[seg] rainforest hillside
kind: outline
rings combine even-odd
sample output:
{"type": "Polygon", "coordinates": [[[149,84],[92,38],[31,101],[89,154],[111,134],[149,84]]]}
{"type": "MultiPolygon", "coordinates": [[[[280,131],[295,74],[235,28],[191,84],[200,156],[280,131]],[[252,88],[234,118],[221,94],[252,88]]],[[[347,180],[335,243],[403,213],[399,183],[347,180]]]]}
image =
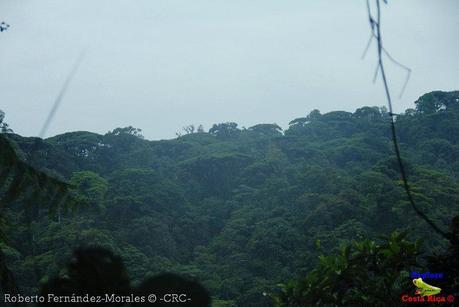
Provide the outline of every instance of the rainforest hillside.
{"type": "MultiPolygon", "coordinates": [[[[279,283],[306,275],[316,265],[318,252],[332,252],[352,239],[373,238],[404,228],[412,239],[424,238],[423,251],[428,254],[443,250],[448,243],[433,232],[414,212],[408,202],[401,183],[399,169],[394,154],[387,110],[379,107],[362,107],[353,112],[336,111],[322,114],[317,110],[293,120],[285,131],[275,124],[262,124],[240,129],[236,123],[215,124],[209,131],[189,127],[184,134],[172,140],[150,141],[143,138],[140,130],[132,127],[114,129],[104,135],[88,132],[71,132],[45,139],[27,138],[11,133],[6,135],[15,145],[18,153],[36,167],[72,184],[77,205],[50,215],[39,200],[30,205],[20,200],[2,208],[6,236],[15,244],[2,245],[6,261],[24,293],[35,293],[40,284],[59,274],[75,247],[82,245],[103,245],[122,257],[134,283],[159,272],[170,271],[194,277],[209,289],[214,299],[228,306],[266,306],[262,292],[271,291],[279,283]]],[[[459,92],[444,92],[436,91],[421,96],[415,103],[415,109],[409,109],[395,118],[401,149],[416,202],[421,209],[442,228],[447,229],[453,216],[459,214],[459,92]]]]}

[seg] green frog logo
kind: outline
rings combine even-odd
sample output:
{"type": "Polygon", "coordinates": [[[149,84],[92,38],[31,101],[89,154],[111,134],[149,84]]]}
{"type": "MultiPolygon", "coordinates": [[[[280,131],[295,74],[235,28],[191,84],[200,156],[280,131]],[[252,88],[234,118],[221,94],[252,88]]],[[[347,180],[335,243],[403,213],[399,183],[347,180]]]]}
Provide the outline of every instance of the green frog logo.
{"type": "Polygon", "coordinates": [[[413,282],[417,289],[415,293],[415,294],[419,295],[423,297],[426,296],[430,296],[435,295],[441,292],[441,288],[436,287],[428,284],[423,281],[422,278],[416,278],[418,279],[413,279],[413,282]]]}

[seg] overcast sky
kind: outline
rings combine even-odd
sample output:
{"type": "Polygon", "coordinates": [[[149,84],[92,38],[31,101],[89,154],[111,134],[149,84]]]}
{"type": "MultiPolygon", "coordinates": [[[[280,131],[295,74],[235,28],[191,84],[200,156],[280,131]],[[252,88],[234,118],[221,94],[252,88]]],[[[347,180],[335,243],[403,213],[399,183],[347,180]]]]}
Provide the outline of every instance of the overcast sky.
{"type": "MultiPolygon", "coordinates": [[[[317,107],[322,113],[334,110],[352,111],[361,106],[386,105],[379,80],[374,86],[372,79],[376,64],[375,49],[371,48],[366,58],[360,59],[370,34],[364,1],[352,0],[274,0],[90,0],[0,0],[0,19],[12,25],[7,31],[0,33],[0,109],[6,112],[6,120],[17,133],[27,136],[37,135],[69,71],[83,49],[88,51],[66,94],[65,98],[47,132],[48,136],[70,131],[83,130],[104,133],[115,128],[131,125],[142,129],[148,139],[172,138],[184,125],[203,124],[206,130],[214,123],[233,121],[247,127],[260,123],[276,123],[285,128],[292,119],[304,116],[317,107]]],[[[430,90],[459,90],[459,0],[389,0],[389,5],[384,5],[382,22],[386,47],[396,59],[413,69],[412,76],[402,99],[395,99],[396,112],[412,107],[417,97],[430,90]]],[[[406,73],[387,61],[391,90],[396,97],[403,84],[406,73]]]]}

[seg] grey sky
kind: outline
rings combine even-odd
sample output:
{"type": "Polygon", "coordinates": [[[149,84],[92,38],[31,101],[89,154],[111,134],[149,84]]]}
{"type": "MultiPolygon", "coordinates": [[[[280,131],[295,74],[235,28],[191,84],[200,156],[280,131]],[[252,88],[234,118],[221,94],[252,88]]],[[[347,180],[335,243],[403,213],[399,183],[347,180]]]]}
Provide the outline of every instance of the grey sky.
{"type": "MultiPolygon", "coordinates": [[[[213,123],[233,121],[247,127],[259,123],[277,123],[286,129],[290,120],[303,116],[316,108],[324,112],[335,110],[353,110],[364,105],[385,105],[381,83],[371,84],[376,65],[373,47],[364,61],[360,59],[370,34],[364,1],[288,0],[155,0],[134,1],[130,0],[0,0],[0,18],[11,25],[8,31],[0,33],[0,108],[7,113],[6,120],[16,132],[25,135],[37,135],[66,76],[81,51],[87,47],[86,56],[68,91],[64,101],[48,131],[47,136],[69,131],[82,130],[104,133],[117,127],[131,125],[142,129],[148,139],[172,138],[186,124],[203,124],[207,130],[213,123]]],[[[418,96],[432,90],[459,90],[459,0],[392,0],[383,10],[383,33],[386,47],[394,57],[414,70],[403,99],[395,100],[397,112],[411,107],[418,96]]],[[[402,85],[406,73],[387,61],[391,89],[396,97],[402,85]]]]}

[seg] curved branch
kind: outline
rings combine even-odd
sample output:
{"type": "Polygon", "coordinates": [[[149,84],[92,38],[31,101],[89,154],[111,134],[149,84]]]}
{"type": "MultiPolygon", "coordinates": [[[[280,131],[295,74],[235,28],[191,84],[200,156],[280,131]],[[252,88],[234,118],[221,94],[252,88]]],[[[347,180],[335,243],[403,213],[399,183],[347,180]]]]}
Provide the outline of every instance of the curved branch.
{"type": "MultiPolygon", "coordinates": [[[[375,0],[376,2],[377,11],[376,22],[371,15],[369,17],[371,21],[371,27],[375,30],[374,34],[377,42],[378,58],[378,65],[380,73],[382,77],[385,92],[388,104],[391,121],[391,128],[393,144],[397,159],[405,191],[411,206],[418,216],[424,220],[433,230],[444,238],[452,242],[454,239],[450,234],[442,230],[424,213],[418,208],[413,198],[404,165],[401,156],[396,131],[392,102],[384,67],[382,54],[388,55],[389,59],[403,68],[410,69],[396,61],[390,56],[388,52],[384,50],[382,42],[381,29],[381,17],[380,0],[375,0]]],[[[370,8],[368,8],[369,15],[371,13],[370,8]]],[[[369,2],[367,0],[367,4],[369,7],[369,2]]]]}

